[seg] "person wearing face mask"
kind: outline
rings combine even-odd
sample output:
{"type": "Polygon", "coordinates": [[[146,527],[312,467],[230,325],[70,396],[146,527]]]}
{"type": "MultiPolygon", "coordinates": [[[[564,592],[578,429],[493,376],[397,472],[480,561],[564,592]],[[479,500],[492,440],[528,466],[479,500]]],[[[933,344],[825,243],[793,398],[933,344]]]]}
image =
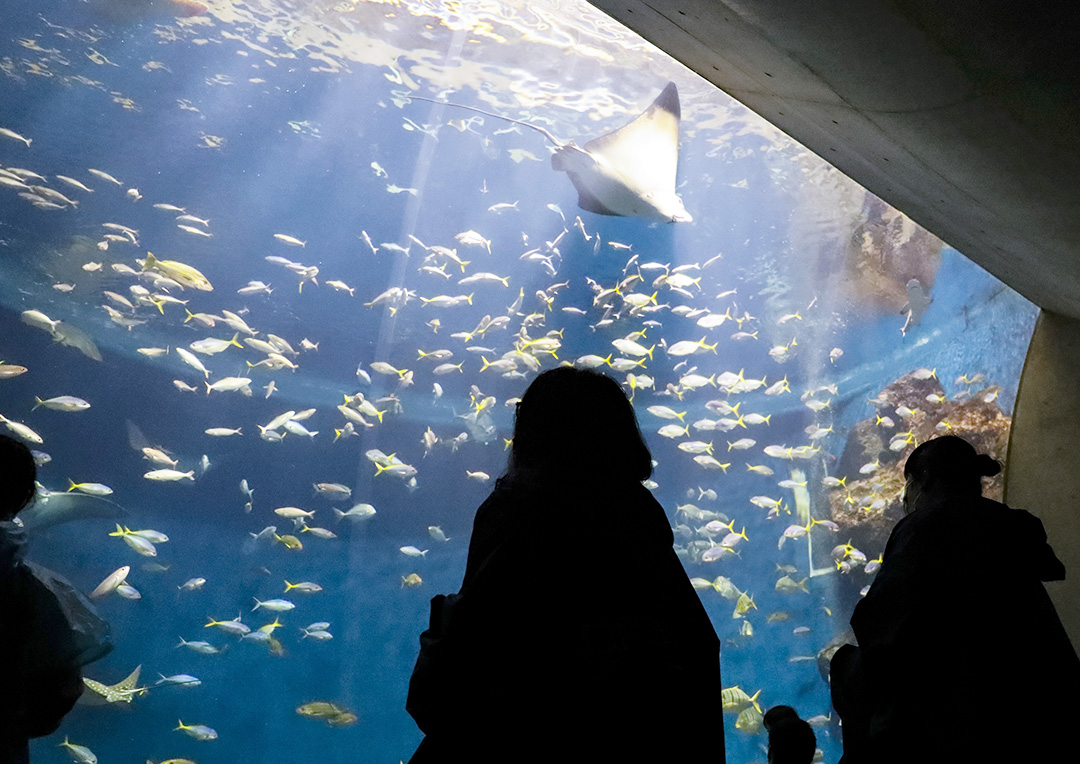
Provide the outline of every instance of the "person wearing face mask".
{"type": "Polygon", "coordinates": [[[981,496],[981,477],[998,474],[1001,465],[960,438],[946,435],[916,447],[906,462],[905,516],[895,525],[884,551],[882,566],[865,598],[857,605],[850,621],[859,647],[845,646],[834,656],[831,668],[833,702],[843,721],[844,764],[959,761],[1004,762],[1049,760],[1056,751],[1067,750],[1080,708],[1080,663],[1042,583],[1064,579],[1065,570],[1050,546],[1039,518],[981,496]]]}

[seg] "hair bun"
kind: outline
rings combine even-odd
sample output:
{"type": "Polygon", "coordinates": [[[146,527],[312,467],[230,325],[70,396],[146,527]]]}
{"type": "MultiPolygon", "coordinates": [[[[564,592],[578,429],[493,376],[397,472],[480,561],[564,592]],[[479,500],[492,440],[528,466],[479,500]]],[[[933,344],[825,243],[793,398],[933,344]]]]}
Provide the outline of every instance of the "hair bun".
{"type": "Polygon", "coordinates": [[[1002,469],[1001,464],[987,454],[978,454],[976,461],[978,473],[981,476],[991,477],[997,475],[1002,469]]]}

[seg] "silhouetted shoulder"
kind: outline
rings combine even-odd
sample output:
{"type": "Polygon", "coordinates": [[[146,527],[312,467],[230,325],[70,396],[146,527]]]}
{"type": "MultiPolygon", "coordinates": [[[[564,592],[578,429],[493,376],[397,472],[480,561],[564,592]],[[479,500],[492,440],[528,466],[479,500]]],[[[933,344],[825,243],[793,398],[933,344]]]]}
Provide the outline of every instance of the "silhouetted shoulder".
{"type": "Polygon", "coordinates": [[[1048,542],[1046,531],[1041,519],[1024,509],[1015,509],[999,503],[984,499],[983,504],[993,506],[983,508],[996,513],[1000,519],[1000,528],[1002,535],[1011,551],[1012,564],[1017,573],[1029,575],[1040,581],[1057,581],[1064,580],[1066,572],[1065,567],[1059,559],[1048,542]]]}

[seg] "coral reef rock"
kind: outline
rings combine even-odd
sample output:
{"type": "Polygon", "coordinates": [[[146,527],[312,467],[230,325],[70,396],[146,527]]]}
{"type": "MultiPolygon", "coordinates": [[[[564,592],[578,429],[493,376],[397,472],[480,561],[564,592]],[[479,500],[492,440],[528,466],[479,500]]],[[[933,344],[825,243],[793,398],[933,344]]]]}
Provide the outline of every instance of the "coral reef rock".
{"type": "MultiPolygon", "coordinates": [[[[974,393],[967,390],[949,400],[936,375],[926,370],[917,370],[888,385],[874,400],[875,415],[854,425],[834,474],[845,478],[845,486],[834,490],[829,497],[831,519],[841,527],[840,536],[851,537],[851,543],[873,558],[882,551],[893,526],[903,515],[902,497],[905,484],[903,466],[911,452],[920,444],[937,436],[949,434],[964,438],[978,451],[1003,462],[1007,447],[1011,419],[1002,412],[996,401],[999,388],[993,387],[974,393]]],[[[1000,501],[1003,491],[1001,474],[984,482],[984,495],[1000,501]]]]}

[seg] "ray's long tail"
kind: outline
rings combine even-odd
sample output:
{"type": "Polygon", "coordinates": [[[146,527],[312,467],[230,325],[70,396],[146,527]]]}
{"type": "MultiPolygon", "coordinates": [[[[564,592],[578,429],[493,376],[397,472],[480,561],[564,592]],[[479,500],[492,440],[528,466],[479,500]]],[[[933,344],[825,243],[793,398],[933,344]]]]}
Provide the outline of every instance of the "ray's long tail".
{"type": "Polygon", "coordinates": [[[554,135],[544,128],[525,121],[515,119],[502,115],[480,109],[476,107],[410,94],[408,98],[416,100],[420,100],[442,105],[469,110],[480,114],[523,126],[534,130],[542,134],[557,148],[563,148],[566,144],[558,140],[554,135]]]}

